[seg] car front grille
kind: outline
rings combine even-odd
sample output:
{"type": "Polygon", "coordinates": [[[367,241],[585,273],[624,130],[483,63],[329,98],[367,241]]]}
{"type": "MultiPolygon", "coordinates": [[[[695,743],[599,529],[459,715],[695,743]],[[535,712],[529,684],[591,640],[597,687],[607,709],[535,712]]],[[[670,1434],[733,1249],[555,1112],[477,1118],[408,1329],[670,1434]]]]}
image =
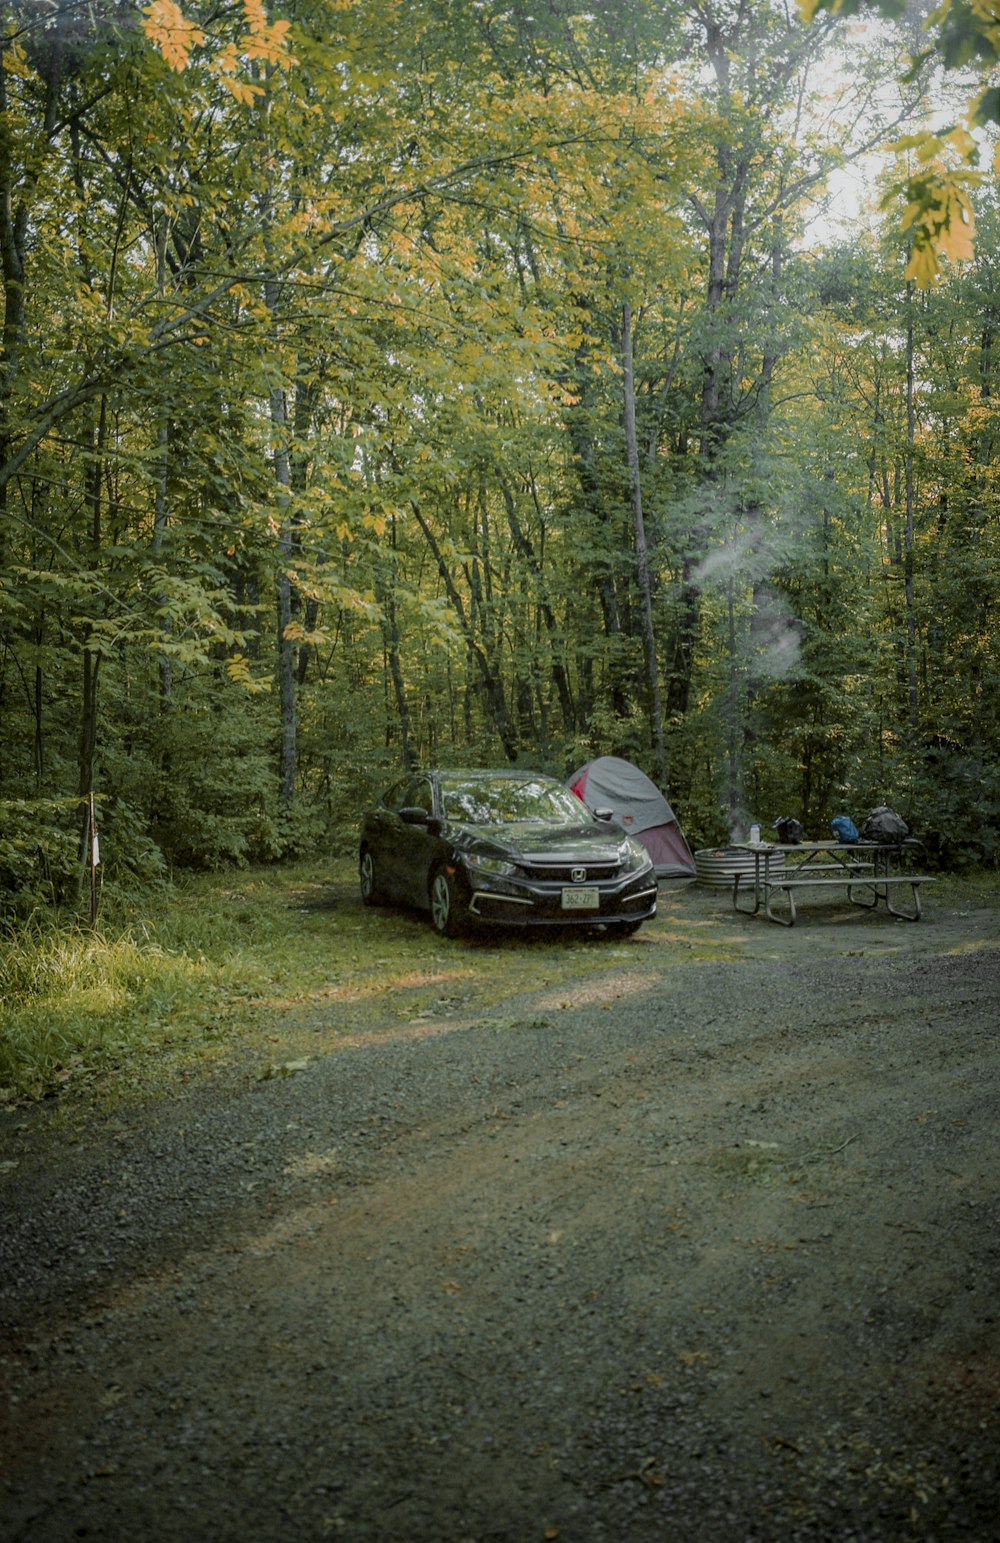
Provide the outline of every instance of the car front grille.
{"type": "Polygon", "coordinates": [[[584,877],[579,877],[579,871],[584,865],[566,864],[544,866],[528,864],[522,859],[520,865],[526,876],[533,880],[558,882],[563,884],[582,883],[591,883],[616,879],[621,875],[621,864],[586,865],[584,877]]]}

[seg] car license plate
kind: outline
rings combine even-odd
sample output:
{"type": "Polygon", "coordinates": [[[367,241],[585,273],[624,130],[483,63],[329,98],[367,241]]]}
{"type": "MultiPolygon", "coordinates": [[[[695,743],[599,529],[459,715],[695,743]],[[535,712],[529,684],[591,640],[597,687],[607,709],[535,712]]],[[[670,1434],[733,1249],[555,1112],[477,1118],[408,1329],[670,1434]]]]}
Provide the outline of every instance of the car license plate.
{"type": "Polygon", "coordinates": [[[599,909],[599,890],[595,887],[575,887],[562,889],[562,908],[568,910],[599,909]]]}

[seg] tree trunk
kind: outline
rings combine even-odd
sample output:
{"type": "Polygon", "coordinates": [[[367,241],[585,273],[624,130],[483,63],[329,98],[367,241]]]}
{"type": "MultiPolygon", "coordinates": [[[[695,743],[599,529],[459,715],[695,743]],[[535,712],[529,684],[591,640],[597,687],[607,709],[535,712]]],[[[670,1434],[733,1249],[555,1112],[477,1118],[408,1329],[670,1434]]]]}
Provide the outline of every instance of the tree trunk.
{"type": "MultiPolygon", "coordinates": [[[[395,565],[388,564],[385,571],[377,570],[378,597],[382,612],[384,644],[392,684],[403,754],[404,767],[408,772],[416,766],[416,758],[414,751],[412,721],[400,654],[400,640],[395,595],[395,565]]],[[[391,526],[391,540],[395,552],[397,531],[395,514],[391,526]]]]}
{"type": "Polygon", "coordinates": [[[462,601],[435,536],[416,502],[411,500],[411,506],[430,548],[449,599],[460,625],[470,658],[482,681],[486,694],[490,715],[506,756],[511,761],[516,760],[518,752],[516,737],[510,725],[502,680],[485,652],[476,640],[462,601]]]}
{"type": "Polygon", "coordinates": [[[906,287],[906,425],[904,547],[905,654],[907,693],[907,717],[911,749],[915,747],[918,724],[918,694],[916,644],[916,623],[914,593],[914,463],[916,432],[914,390],[914,361],[913,282],[908,280],[906,287]]]}
{"type": "MultiPolygon", "coordinates": [[[[78,791],[82,797],[94,790],[94,767],[97,739],[97,705],[101,658],[99,651],[92,647],[90,636],[84,638],[82,656],[83,670],[78,765],[78,791]]],[[[102,396],[97,421],[92,434],[92,464],[88,474],[87,500],[90,514],[90,557],[93,570],[97,570],[102,538],[102,516],[101,493],[105,440],[107,428],[107,401],[102,396]]]]}
{"type": "Polygon", "coordinates": [[[632,317],[630,305],[626,300],[622,307],[623,412],[635,546],[636,575],[640,596],[645,654],[650,722],[657,775],[661,787],[666,785],[667,775],[662,712],[648,548],[642,501],[639,452],[636,428],[632,317]]]}
{"type": "MultiPolygon", "coordinates": [[[[169,420],[164,412],[157,429],[157,457],[155,474],[154,523],[151,550],[154,560],[160,558],[168,517],[167,484],[169,470],[170,436],[169,420]]],[[[155,226],[155,240],[158,293],[163,297],[166,291],[166,258],[167,220],[165,214],[160,214],[155,226]]],[[[158,660],[161,711],[169,712],[172,696],[172,668],[169,654],[162,652],[158,660]]],[[[156,596],[161,615],[160,630],[164,637],[169,637],[171,629],[165,594],[161,591],[156,596]]]]}
{"type": "MultiPolygon", "coordinates": [[[[292,617],[292,586],[289,569],[292,558],[292,533],[287,517],[282,523],[278,541],[279,572],[277,578],[277,640],[280,724],[279,797],[283,805],[289,804],[294,797],[297,769],[296,647],[290,635],[292,617]]],[[[275,478],[279,489],[287,489],[287,451],[277,451],[275,457],[275,478]]],[[[274,415],[279,410],[277,399],[281,398],[283,412],[284,393],[280,390],[271,394],[272,423],[282,421],[274,415]]]]}
{"type": "MultiPolygon", "coordinates": [[[[101,662],[101,653],[91,646],[90,636],[84,638],[82,656],[81,709],[78,748],[78,793],[86,802],[80,849],[80,894],[90,857],[92,799],[95,787],[95,766],[98,735],[98,692],[101,662]]],[[[92,569],[97,570],[102,538],[102,482],[107,423],[107,399],[102,396],[97,421],[92,433],[92,461],[87,480],[87,499],[90,515],[90,554],[92,569]]]]}
{"type": "MultiPolygon", "coordinates": [[[[154,529],[150,547],[151,555],[156,559],[160,558],[167,521],[167,481],[169,465],[169,447],[170,433],[168,425],[164,420],[157,429],[158,449],[156,469],[156,485],[154,499],[154,529]]],[[[169,712],[172,700],[172,666],[169,654],[164,651],[158,655],[161,712],[169,712]]],[[[169,638],[171,630],[170,618],[166,606],[166,594],[160,590],[156,596],[161,615],[159,627],[164,639],[169,638]]]]}
{"type": "MultiPolygon", "coordinates": [[[[300,370],[296,381],[294,415],[294,440],[297,448],[291,460],[290,469],[292,492],[297,495],[306,493],[308,485],[308,454],[304,448],[312,429],[316,403],[316,389],[313,383],[304,379],[300,370]]],[[[306,636],[298,645],[296,652],[295,679],[298,688],[305,683],[309,665],[314,649],[308,638],[316,631],[320,607],[318,598],[313,594],[306,599],[302,625],[306,636]]],[[[299,592],[293,587],[290,599],[292,614],[295,615],[300,604],[299,592]]],[[[317,552],[316,563],[325,563],[325,552],[317,552]]],[[[293,545],[298,547],[299,540],[293,533],[293,545]]]]}
{"type": "Polygon", "coordinates": [[[585,511],[594,522],[595,531],[601,531],[604,538],[602,544],[603,554],[594,563],[594,581],[601,608],[605,636],[611,646],[608,668],[611,708],[617,719],[626,718],[628,711],[629,696],[617,656],[622,635],[622,628],[613,570],[615,544],[607,533],[608,518],[605,503],[596,470],[594,449],[582,406],[569,410],[567,424],[585,511]]]}
{"type": "Polygon", "coordinates": [[[537,603],[549,640],[551,676],[557,691],[564,730],[568,733],[574,732],[576,727],[576,714],[570,684],[564,664],[559,652],[558,627],[551,605],[544,591],[542,565],[529,538],[519,520],[513,493],[507,481],[500,471],[499,483],[507,514],[508,524],[515,548],[534,578],[538,595],[537,603]]]}
{"type": "MultiPolygon", "coordinates": [[[[287,806],[294,796],[297,768],[296,646],[290,634],[292,619],[292,589],[291,572],[294,534],[291,513],[291,475],[285,389],[279,382],[271,388],[269,401],[271,425],[274,438],[273,466],[279,514],[277,593],[277,666],[280,721],[279,796],[282,805],[287,806]]],[[[277,285],[270,279],[265,286],[266,302],[273,318],[278,306],[277,285]]]]}

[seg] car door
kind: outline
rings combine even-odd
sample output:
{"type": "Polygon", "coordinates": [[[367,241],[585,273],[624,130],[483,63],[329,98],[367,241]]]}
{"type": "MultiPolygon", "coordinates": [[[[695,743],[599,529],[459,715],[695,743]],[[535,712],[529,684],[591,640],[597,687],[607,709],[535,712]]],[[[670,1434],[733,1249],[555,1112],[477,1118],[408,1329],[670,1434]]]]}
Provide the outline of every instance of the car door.
{"type": "MultiPolygon", "coordinates": [[[[426,906],[428,902],[428,876],[440,846],[439,838],[424,825],[399,819],[400,878],[403,892],[407,899],[420,906],[426,906]]],[[[402,808],[422,810],[429,818],[435,814],[433,789],[430,779],[424,775],[411,780],[406,788],[402,808]]]]}
{"type": "Polygon", "coordinates": [[[366,820],[366,837],[374,860],[380,890],[390,896],[399,896],[408,892],[406,876],[406,842],[407,828],[399,817],[399,812],[405,805],[406,795],[411,779],[404,779],[388,789],[366,820]]]}

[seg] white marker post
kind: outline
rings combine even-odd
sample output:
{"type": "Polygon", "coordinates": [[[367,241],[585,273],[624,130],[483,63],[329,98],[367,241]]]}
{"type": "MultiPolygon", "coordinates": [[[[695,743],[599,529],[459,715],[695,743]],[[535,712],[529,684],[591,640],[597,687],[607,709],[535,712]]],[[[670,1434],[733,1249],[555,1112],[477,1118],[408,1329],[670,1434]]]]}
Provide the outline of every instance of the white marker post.
{"type": "Polygon", "coordinates": [[[97,910],[97,868],[100,862],[99,840],[96,827],[95,799],[92,789],[89,794],[89,851],[91,906],[91,919],[92,925],[96,922],[97,910]]]}

